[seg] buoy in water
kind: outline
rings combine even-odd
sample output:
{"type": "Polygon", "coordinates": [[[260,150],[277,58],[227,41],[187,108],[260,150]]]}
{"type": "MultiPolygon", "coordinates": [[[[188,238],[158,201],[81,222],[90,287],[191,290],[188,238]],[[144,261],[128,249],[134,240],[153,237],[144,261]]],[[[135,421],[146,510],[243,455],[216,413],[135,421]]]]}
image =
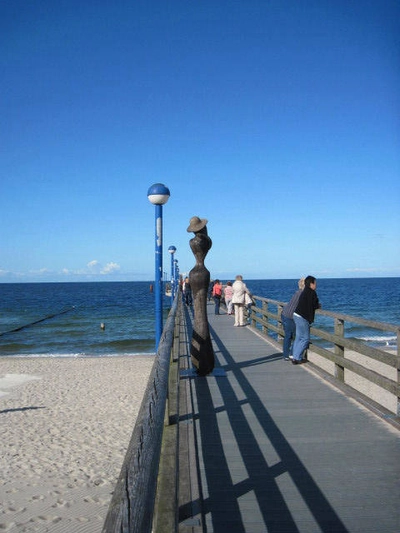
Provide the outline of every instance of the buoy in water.
{"type": "Polygon", "coordinates": [[[102,323],[100,325],[101,330],[105,330],[105,325],[106,324],[102,323]]]}

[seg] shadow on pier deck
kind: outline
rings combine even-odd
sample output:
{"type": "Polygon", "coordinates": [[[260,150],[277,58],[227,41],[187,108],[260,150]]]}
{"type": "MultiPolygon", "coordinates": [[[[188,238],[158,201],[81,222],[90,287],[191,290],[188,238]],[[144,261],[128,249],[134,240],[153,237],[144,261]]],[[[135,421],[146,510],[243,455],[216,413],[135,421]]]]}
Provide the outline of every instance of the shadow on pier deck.
{"type": "Polygon", "coordinates": [[[191,366],[187,356],[180,356],[180,382],[181,394],[179,418],[180,444],[179,471],[179,531],[197,533],[275,532],[280,533],[345,533],[396,533],[400,531],[400,432],[326,382],[304,365],[295,366],[283,360],[279,347],[267,341],[248,327],[233,327],[233,317],[223,314],[215,317],[212,306],[208,305],[210,329],[217,361],[216,374],[205,378],[193,377],[185,370],[191,366]]]}

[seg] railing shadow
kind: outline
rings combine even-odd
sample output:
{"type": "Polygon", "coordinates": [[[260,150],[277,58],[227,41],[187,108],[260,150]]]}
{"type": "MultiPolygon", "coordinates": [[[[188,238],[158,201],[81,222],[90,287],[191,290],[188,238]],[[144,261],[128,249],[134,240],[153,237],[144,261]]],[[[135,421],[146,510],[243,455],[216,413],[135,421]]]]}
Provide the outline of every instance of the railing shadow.
{"type": "Polygon", "coordinates": [[[267,364],[277,359],[277,355],[267,356],[243,363],[237,364],[231,356],[214,329],[210,326],[213,340],[220,354],[227,361],[223,368],[233,374],[246,399],[239,402],[229,379],[216,379],[223,406],[215,409],[208,379],[195,378],[194,383],[198,405],[198,425],[201,436],[201,452],[203,459],[208,493],[203,502],[203,515],[210,515],[214,531],[246,532],[238,500],[253,492],[267,532],[292,533],[300,531],[285,499],[277,483],[277,477],[285,473],[289,475],[322,532],[346,533],[348,531],[296,453],[283,434],[243,372],[248,366],[267,364]],[[229,421],[243,465],[247,473],[247,478],[237,483],[233,481],[218,425],[217,416],[223,410],[229,421]],[[250,407],[263,431],[265,438],[273,447],[280,459],[279,463],[268,464],[259,443],[260,437],[255,435],[242,409],[237,406],[245,403],[250,407]]]}

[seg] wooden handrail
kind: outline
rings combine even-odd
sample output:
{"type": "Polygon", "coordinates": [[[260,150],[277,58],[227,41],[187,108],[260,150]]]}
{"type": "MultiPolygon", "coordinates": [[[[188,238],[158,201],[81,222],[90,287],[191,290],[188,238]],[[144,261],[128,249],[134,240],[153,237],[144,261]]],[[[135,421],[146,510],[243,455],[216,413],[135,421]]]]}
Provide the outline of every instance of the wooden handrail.
{"type": "Polygon", "coordinates": [[[152,529],[157,480],[161,449],[167,400],[169,371],[174,338],[175,322],[179,298],[179,293],[175,299],[163,331],[154,363],[129,445],[103,528],[102,533],[150,533],[152,529]]]}
{"type": "MultiPolygon", "coordinates": [[[[397,397],[397,415],[400,415],[400,326],[388,323],[384,323],[339,313],[318,309],[316,313],[333,320],[333,333],[325,330],[320,327],[310,327],[311,338],[308,352],[313,352],[334,364],[334,377],[341,382],[345,382],[345,369],[393,394],[397,397]],[[394,333],[397,337],[397,352],[386,351],[376,347],[370,346],[362,340],[345,336],[345,327],[347,323],[355,324],[385,332],[394,333]],[[368,358],[373,361],[386,365],[397,370],[397,379],[392,379],[364,366],[358,362],[346,357],[346,350],[354,352],[368,358]],[[328,349],[318,345],[318,341],[325,341],[332,346],[328,349]]],[[[286,302],[283,302],[253,295],[255,302],[250,311],[250,322],[252,326],[268,337],[272,338],[282,344],[284,333],[281,318],[281,312],[286,302]],[[276,311],[271,311],[271,307],[276,307],[276,311]]]]}

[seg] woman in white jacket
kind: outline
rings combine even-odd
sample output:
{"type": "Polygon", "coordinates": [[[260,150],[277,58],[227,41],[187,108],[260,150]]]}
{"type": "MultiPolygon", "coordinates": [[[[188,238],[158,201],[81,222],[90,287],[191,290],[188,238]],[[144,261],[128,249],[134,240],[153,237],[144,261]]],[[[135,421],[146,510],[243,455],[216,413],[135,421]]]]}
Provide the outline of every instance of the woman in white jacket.
{"type": "Polygon", "coordinates": [[[250,293],[245,284],[241,275],[237,275],[234,282],[232,286],[233,292],[232,299],[232,303],[234,306],[235,315],[235,319],[234,326],[245,326],[244,318],[245,300],[245,295],[246,293],[250,295],[250,293]]]}

